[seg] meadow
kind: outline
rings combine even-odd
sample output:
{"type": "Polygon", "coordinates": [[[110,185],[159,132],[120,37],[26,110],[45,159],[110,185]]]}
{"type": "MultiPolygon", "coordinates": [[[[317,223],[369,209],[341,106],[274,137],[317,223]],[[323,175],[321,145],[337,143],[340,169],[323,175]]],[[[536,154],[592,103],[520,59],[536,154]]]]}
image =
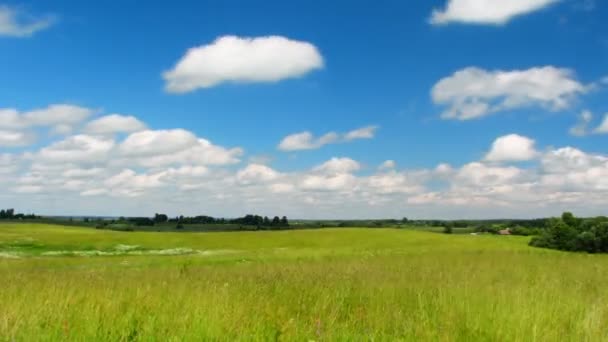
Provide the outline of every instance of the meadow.
{"type": "Polygon", "coordinates": [[[190,341],[213,340],[240,341],[397,341],[608,341],[608,256],[563,252],[529,247],[527,237],[483,235],[451,235],[407,229],[362,229],[352,228],[305,230],[213,233],[121,232],[39,224],[1,224],[0,229],[0,341],[190,341]]]}

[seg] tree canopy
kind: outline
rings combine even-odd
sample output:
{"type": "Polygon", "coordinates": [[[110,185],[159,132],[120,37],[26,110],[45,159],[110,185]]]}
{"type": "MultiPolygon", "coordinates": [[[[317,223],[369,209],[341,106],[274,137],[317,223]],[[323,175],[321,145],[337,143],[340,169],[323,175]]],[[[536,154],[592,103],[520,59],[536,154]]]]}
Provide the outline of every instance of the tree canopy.
{"type": "Polygon", "coordinates": [[[591,253],[608,253],[608,218],[604,217],[599,217],[586,219],[576,218],[571,212],[566,212],[559,218],[555,218],[548,220],[546,227],[539,236],[534,237],[530,242],[531,246],[555,249],[567,251],[581,251],[591,253]]]}

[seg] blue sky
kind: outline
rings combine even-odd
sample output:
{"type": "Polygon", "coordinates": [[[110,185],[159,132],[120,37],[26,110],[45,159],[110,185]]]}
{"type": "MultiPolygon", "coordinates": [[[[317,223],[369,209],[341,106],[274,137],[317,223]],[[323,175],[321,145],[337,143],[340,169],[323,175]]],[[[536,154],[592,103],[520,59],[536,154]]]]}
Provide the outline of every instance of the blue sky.
{"type": "Polygon", "coordinates": [[[165,209],[171,214],[240,215],[251,211],[269,215],[278,210],[293,217],[472,217],[503,216],[524,217],[550,215],[576,204],[581,215],[602,213],[605,183],[593,180],[608,174],[605,118],[608,68],[608,4],[589,0],[522,0],[509,6],[497,0],[440,0],[411,2],[397,1],[293,1],[189,1],[155,2],[142,7],[139,2],[16,1],[0,2],[0,74],[3,80],[0,95],[0,110],[11,111],[19,124],[0,123],[0,147],[5,169],[0,178],[9,191],[0,198],[0,204],[48,214],[67,213],[59,202],[71,203],[68,214],[146,214],[165,209]],[[166,155],[191,153],[195,139],[204,139],[225,153],[217,159],[188,157],[178,161],[161,159],[166,155]],[[139,121],[104,121],[112,128],[93,129],[86,125],[111,113],[139,121]],[[171,70],[179,87],[193,80],[195,85],[177,92],[167,88],[171,70]],[[588,125],[572,130],[586,110],[588,125]],[[74,179],[75,170],[89,170],[91,177],[74,179]],[[300,133],[287,148],[281,148],[281,141],[300,133]],[[152,144],[137,154],[126,147],[152,144]],[[178,199],[167,201],[167,193],[178,193],[178,199]],[[438,165],[449,166],[445,174],[437,171],[438,165]],[[314,140],[327,134],[325,145],[314,140]],[[188,57],[188,49],[199,53],[188,57]]]}

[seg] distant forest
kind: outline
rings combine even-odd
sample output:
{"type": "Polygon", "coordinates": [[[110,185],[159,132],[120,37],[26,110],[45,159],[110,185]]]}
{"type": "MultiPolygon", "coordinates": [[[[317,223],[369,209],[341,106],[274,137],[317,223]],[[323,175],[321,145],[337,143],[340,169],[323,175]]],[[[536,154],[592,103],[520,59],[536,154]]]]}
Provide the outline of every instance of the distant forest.
{"type": "Polygon", "coordinates": [[[31,214],[16,213],[14,209],[1,209],[0,220],[51,223],[124,231],[133,231],[137,230],[152,231],[184,230],[189,231],[223,231],[301,229],[306,228],[328,228],[353,227],[418,229],[451,234],[500,234],[534,236],[530,241],[530,246],[570,251],[578,251],[592,253],[608,253],[608,218],[603,216],[592,218],[578,218],[568,211],[558,218],[520,219],[468,220],[411,220],[407,218],[376,220],[297,220],[291,223],[286,216],[275,216],[271,219],[267,216],[249,214],[238,218],[215,218],[207,215],[169,217],[168,215],[157,213],[150,217],[131,217],[109,218],[87,217],[44,217],[31,214]]]}

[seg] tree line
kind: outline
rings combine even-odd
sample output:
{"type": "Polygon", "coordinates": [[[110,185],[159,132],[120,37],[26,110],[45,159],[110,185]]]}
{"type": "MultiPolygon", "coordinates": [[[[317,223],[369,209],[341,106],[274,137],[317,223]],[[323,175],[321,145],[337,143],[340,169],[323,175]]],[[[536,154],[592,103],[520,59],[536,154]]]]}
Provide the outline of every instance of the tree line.
{"type": "Polygon", "coordinates": [[[11,208],[12,209],[1,209],[0,212],[0,220],[11,220],[30,219],[36,219],[37,217],[36,215],[32,214],[15,213],[15,210],[11,208]]]}
{"type": "Polygon", "coordinates": [[[608,218],[603,216],[592,218],[578,218],[569,212],[564,212],[560,218],[549,219],[545,228],[529,242],[531,246],[547,248],[568,251],[578,251],[592,253],[608,253],[608,218]]]}
{"type": "Polygon", "coordinates": [[[125,221],[133,224],[137,226],[149,226],[169,224],[169,223],[174,224],[178,227],[182,227],[185,225],[221,225],[225,224],[236,225],[263,227],[282,228],[289,227],[289,219],[285,216],[281,217],[275,216],[271,219],[267,216],[253,215],[249,214],[242,217],[230,219],[222,218],[216,218],[209,216],[202,215],[189,217],[181,215],[176,217],[171,218],[165,214],[156,213],[152,218],[142,217],[120,218],[119,221],[125,221]]]}

